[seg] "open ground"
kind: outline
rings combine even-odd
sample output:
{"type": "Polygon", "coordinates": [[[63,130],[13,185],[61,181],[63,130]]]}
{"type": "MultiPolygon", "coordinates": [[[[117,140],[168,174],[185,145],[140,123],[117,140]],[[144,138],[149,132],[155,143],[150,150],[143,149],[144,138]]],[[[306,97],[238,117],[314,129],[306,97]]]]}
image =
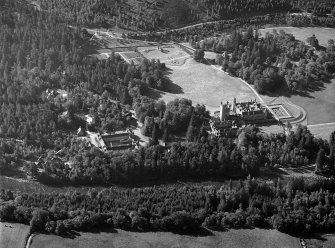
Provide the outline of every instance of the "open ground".
{"type": "Polygon", "coordinates": [[[223,232],[213,232],[213,234],[208,236],[202,236],[182,235],[170,233],[154,232],[141,233],[135,232],[129,232],[118,230],[109,232],[93,233],[79,233],[75,238],[65,238],[53,235],[46,235],[42,234],[34,236],[30,248],[63,248],[70,247],[75,248],[84,247],[92,247],[109,248],[113,247],[124,248],[145,248],[149,247],[162,248],[180,247],[187,248],[205,248],[217,247],[228,248],[232,247],[239,248],[249,247],[266,248],[270,247],[275,248],[300,248],[299,239],[274,230],[254,229],[243,229],[239,230],[230,230],[223,232]]]}
{"type": "Polygon", "coordinates": [[[30,228],[28,225],[18,224],[16,223],[0,222],[0,247],[3,248],[24,248],[29,234],[30,232],[30,228]]]}
{"type": "Polygon", "coordinates": [[[310,248],[331,248],[335,247],[335,235],[333,234],[321,234],[319,235],[314,235],[316,236],[315,238],[305,239],[307,247],[310,248]]]}
{"type": "Polygon", "coordinates": [[[228,75],[224,72],[216,69],[209,64],[197,62],[191,59],[190,52],[186,52],[187,48],[180,48],[179,45],[170,45],[171,54],[157,51],[157,47],[153,52],[146,48],[147,52],[142,51],[142,54],[149,59],[153,58],[158,59],[162,62],[179,61],[175,63],[166,63],[168,68],[168,77],[172,82],[167,92],[152,90],[151,97],[158,99],[162,99],[167,102],[168,102],[176,98],[186,98],[191,99],[194,104],[204,104],[209,110],[213,111],[218,110],[221,101],[233,100],[235,98],[239,101],[246,101],[257,98],[256,97],[252,90],[239,79],[228,75]]]}

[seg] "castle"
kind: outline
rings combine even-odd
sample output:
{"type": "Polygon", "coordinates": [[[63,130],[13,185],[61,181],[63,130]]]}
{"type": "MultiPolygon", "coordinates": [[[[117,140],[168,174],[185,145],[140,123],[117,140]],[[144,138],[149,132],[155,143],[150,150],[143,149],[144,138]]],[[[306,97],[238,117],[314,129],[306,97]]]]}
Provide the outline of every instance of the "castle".
{"type": "Polygon", "coordinates": [[[220,111],[219,115],[220,121],[224,120],[229,119],[233,116],[237,116],[241,117],[242,120],[248,122],[254,122],[263,121],[267,119],[268,117],[268,109],[264,106],[263,106],[259,103],[257,103],[256,99],[248,102],[241,102],[237,103],[235,97],[232,103],[226,102],[228,103],[224,104],[221,102],[220,107],[220,111]]]}

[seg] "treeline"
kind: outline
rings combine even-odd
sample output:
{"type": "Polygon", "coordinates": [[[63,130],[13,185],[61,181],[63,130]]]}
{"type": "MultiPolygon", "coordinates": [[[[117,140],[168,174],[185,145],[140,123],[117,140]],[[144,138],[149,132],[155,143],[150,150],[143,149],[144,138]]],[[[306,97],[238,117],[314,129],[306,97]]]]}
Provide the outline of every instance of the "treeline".
{"type": "Polygon", "coordinates": [[[242,17],[236,18],[229,20],[223,20],[212,22],[202,24],[184,29],[169,30],[160,32],[147,32],[141,33],[135,32],[125,34],[128,38],[160,42],[161,41],[166,41],[187,42],[191,39],[195,42],[202,40],[207,37],[220,36],[224,32],[232,32],[238,28],[242,29],[246,29],[250,26],[255,26],[272,25],[277,26],[281,25],[286,24],[286,14],[277,13],[275,14],[262,15],[250,17],[242,17]]]}
{"type": "MultiPolygon", "coordinates": [[[[201,0],[196,2],[196,6],[198,10],[203,9],[206,13],[205,20],[226,19],[230,19],[234,18],[238,16],[252,15],[262,13],[260,14],[275,12],[286,12],[291,9],[290,1],[284,0],[272,0],[268,1],[262,0],[230,0],[226,1],[222,0],[201,0]]],[[[194,4],[194,1],[190,0],[186,0],[192,4],[194,4]]]]}
{"type": "Polygon", "coordinates": [[[38,10],[56,14],[61,17],[64,21],[74,24],[85,26],[86,25],[101,25],[105,27],[112,27],[117,26],[123,28],[135,30],[156,30],[159,28],[186,25],[190,23],[203,22],[214,20],[231,19],[241,16],[252,16],[256,14],[273,13],[284,13],[290,10],[292,7],[289,0],[274,0],[270,1],[258,0],[237,0],[221,1],[203,0],[194,2],[190,0],[179,1],[173,3],[156,0],[152,2],[143,0],[139,1],[127,0],[122,1],[110,0],[101,0],[97,1],[89,0],[77,0],[69,2],[64,0],[55,0],[49,1],[45,0],[41,0],[36,2],[35,6],[38,10]]]}
{"type": "Polygon", "coordinates": [[[327,14],[335,14],[335,5],[334,1],[330,0],[321,0],[316,2],[313,0],[300,1],[298,0],[291,0],[293,8],[293,12],[295,10],[305,11],[311,13],[315,15],[320,16],[327,14]]]}
{"type": "Polygon", "coordinates": [[[146,148],[142,147],[132,152],[117,152],[105,153],[94,147],[90,149],[84,148],[80,142],[67,144],[62,151],[67,161],[71,161],[70,165],[52,157],[41,164],[42,172],[38,172],[32,167],[31,174],[40,181],[44,183],[58,185],[93,185],[100,184],[104,185],[117,184],[131,185],[157,181],[175,181],[181,179],[192,179],[203,178],[221,180],[225,178],[236,177],[240,178],[250,174],[256,177],[261,167],[288,166],[297,167],[305,165],[316,164],[316,172],[321,173],[326,171],[329,176],[334,172],[334,142],[333,138],[328,142],[324,140],[315,138],[305,127],[299,126],[296,131],[286,136],[282,134],[263,135],[254,126],[248,126],[239,133],[238,138],[214,137],[208,136],[207,132],[201,128],[199,132],[195,132],[193,138],[194,142],[175,143],[168,149],[158,145],[153,145],[146,148]]]}
{"type": "Polygon", "coordinates": [[[241,78],[254,85],[256,90],[260,93],[272,92],[284,87],[294,91],[303,91],[315,88],[315,86],[330,79],[335,71],[335,65],[334,60],[335,56],[334,49],[334,41],[330,39],[327,49],[318,53],[313,49],[320,49],[317,38],[313,36],[307,39],[308,45],[302,42],[296,41],[294,36],[286,33],[282,31],[278,32],[274,29],[273,33],[268,33],[263,37],[259,37],[258,31],[250,27],[245,32],[239,31],[233,31],[231,34],[216,38],[205,39],[201,42],[194,42],[191,38],[189,42],[193,47],[205,50],[211,50],[218,53],[222,53],[222,55],[217,55],[216,63],[222,65],[222,69],[232,74],[241,78]]]}
{"type": "Polygon", "coordinates": [[[215,230],[222,230],[228,228],[263,227],[271,227],[283,232],[299,235],[318,232],[332,232],[335,227],[334,209],[335,199],[335,179],[315,179],[291,178],[285,186],[279,179],[275,180],[270,184],[249,178],[247,180],[234,183],[230,181],[218,187],[210,186],[177,185],[127,189],[113,188],[100,191],[93,189],[84,194],[76,192],[58,193],[33,193],[13,192],[6,190],[1,190],[0,195],[1,202],[0,211],[0,220],[30,224],[31,232],[42,231],[64,235],[71,230],[84,231],[90,231],[107,227],[138,231],[170,231],[184,233],[191,233],[198,230],[203,226],[215,230]]]}

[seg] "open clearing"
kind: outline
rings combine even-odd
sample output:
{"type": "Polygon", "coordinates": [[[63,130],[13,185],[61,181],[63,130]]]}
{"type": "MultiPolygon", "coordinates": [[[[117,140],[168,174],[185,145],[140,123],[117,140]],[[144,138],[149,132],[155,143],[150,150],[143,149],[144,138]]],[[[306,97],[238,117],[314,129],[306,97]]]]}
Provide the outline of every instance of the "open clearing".
{"type": "Polygon", "coordinates": [[[142,47],[138,47],[138,51],[149,60],[155,59],[159,59],[161,63],[166,63],[167,66],[180,66],[184,64],[187,59],[191,57],[192,52],[189,51],[185,49],[181,49],[178,45],[172,44],[168,44],[159,46],[142,47]]]}
{"type": "Polygon", "coordinates": [[[204,104],[210,110],[218,110],[221,101],[233,100],[235,98],[239,101],[246,101],[257,98],[256,96],[248,86],[247,86],[239,79],[228,75],[224,72],[214,66],[207,64],[197,62],[192,59],[185,48],[180,48],[176,45],[172,45],[166,49],[171,49],[171,52],[167,53],[161,52],[156,47],[155,51],[149,51],[145,52],[148,48],[141,49],[142,54],[149,59],[160,59],[161,62],[173,60],[178,60],[179,62],[172,65],[167,62],[168,71],[167,75],[171,82],[169,93],[160,91],[153,90],[151,96],[157,99],[163,99],[166,103],[177,98],[186,98],[191,99],[194,104],[204,104]]]}
{"type": "MultiPolygon", "coordinates": [[[[12,178],[4,176],[0,176],[0,190],[5,189],[15,191],[19,191],[27,193],[35,193],[39,192],[44,193],[64,193],[70,191],[75,191],[79,192],[84,193],[88,192],[92,187],[77,187],[71,186],[57,187],[47,186],[37,182],[37,181],[26,180],[18,178],[12,178]]],[[[93,187],[98,190],[104,189],[103,188],[103,187],[93,187]]]]}
{"type": "Polygon", "coordinates": [[[12,223],[4,222],[0,222],[0,247],[3,248],[24,248],[26,243],[27,238],[29,234],[29,226],[27,225],[12,223]]]}
{"type": "Polygon", "coordinates": [[[279,32],[281,30],[282,30],[287,33],[293,34],[297,40],[299,40],[305,42],[307,38],[312,36],[314,33],[319,42],[319,44],[323,46],[327,46],[327,43],[329,39],[335,39],[335,29],[333,28],[313,27],[274,27],[276,28],[271,28],[261,29],[259,30],[262,35],[263,35],[267,32],[273,33],[272,32],[272,30],[275,29],[279,32]]]}
{"type": "Polygon", "coordinates": [[[300,248],[299,239],[274,230],[252,229],[254,230],[243,229],[241,230],[230,230],[226,232],[215,232],[210,236],[192,236],[158,232],[154,233],[150,232],[146,233],[130,232],[119,230],[114,233],[79,233],[80,236],[75,237],[74,239],[64,238],[58,236],[41,234],[34,237],[30,248],[62,248],[73,247],[71,248],[88,247],[111,248],[115,247],[120,248],[146,248],[150,247],[161,248],[170,248],[174,247],[187,248],[215,248],[219,247],[224,248],[246,248],[244,247],[267,248],[269,247],[274,248],[300,248]]]}

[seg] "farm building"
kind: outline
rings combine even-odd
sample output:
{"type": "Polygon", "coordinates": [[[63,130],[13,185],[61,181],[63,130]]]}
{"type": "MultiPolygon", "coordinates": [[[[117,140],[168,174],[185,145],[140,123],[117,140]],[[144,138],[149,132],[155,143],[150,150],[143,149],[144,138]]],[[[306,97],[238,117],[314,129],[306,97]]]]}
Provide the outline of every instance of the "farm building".
{"type": "Polygon", "coordinates": [[[102,135],[98,134],[97,137],[97,141],[96,143],[98,144],[99,148],[106,152],[106,151],[120,149],[125,149],[133,147],[135,143],[133,138],[131,132],[122,132],[120,133],[106,134],[102,135]]]}

